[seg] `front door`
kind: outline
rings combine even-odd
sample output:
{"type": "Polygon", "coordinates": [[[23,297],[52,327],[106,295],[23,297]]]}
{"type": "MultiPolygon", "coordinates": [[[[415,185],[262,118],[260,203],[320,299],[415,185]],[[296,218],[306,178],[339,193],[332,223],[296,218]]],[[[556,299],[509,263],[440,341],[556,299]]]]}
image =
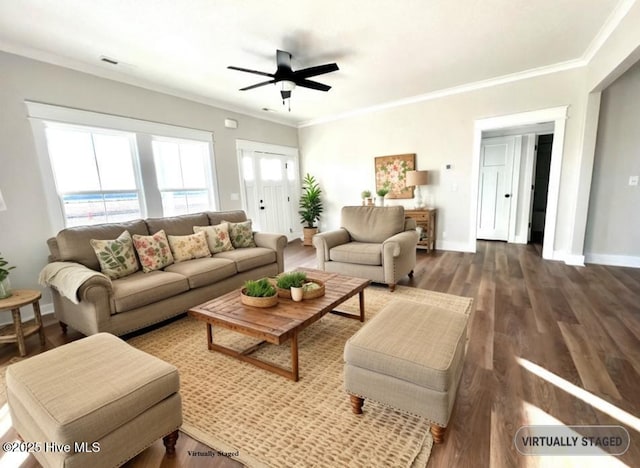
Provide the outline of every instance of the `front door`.
{"type": "Polygon", "coordinates": [[[515,136],[506,137],[484,138],[482,142],[480,160],[480,173],[478,202],[477,239],[499,240],[508,241],[509,225],[512,196],[511,192],[513,173],[513,166],[515,143],[515,136]]]}

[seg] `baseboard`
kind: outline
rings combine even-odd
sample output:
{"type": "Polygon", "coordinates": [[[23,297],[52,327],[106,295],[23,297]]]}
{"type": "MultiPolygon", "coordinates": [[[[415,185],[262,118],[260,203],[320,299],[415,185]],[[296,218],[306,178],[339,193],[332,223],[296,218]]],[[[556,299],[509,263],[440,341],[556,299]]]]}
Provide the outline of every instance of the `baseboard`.
{"type": "Polygon", "coordinates": [[[442,240],[436,240],[436,250],[454,251],[461,252],[472,252],[476,251],[471,249],[468,243],[461,242],[457,242],[442,240]]]}
{"type": "Polygon", "coordinates": [[[640,268],[640,257],[636,256],[602,254],[588,253],[585,256],[586,263],[599,264],[613,266],[620,266],[625,267],[640,268]]]}
{"type": "Polygon", "coordinates": [[[562,259],[565,263],[566,264],[572,266],[585,266],[585,256],[583,255],[564,254],[563,258],[562,259]]]}
{"type": "MultiPolygon", "coordinates": [[[[34,315],[32,307],[28,305],[21,308],[21,313],[20,313],[22,322],[25,322],[34,318],[34,315]]],[[[43,317],[54,313],[54,308],[53,303],[40,304],[41,314],[43,317]]],[[[11,314],[3,314],[0,318],[0,326],[8,325],[13,323],[12,319],[11,314]]]]}

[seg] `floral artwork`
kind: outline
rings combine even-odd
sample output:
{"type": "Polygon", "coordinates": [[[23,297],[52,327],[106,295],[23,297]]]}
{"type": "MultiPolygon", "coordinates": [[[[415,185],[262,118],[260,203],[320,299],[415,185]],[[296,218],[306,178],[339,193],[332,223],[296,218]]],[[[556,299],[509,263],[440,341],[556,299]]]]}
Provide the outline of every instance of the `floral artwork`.
{"type": "Polygon", "coordinates": [[[400,199],[406,199],[413,198],[414,187],[406,187],[406,172],[415,170],[415,154],[400,155],[377,157],[375,159],[376,191],[386,186],[390,189],[387,198],[400,199]]]}

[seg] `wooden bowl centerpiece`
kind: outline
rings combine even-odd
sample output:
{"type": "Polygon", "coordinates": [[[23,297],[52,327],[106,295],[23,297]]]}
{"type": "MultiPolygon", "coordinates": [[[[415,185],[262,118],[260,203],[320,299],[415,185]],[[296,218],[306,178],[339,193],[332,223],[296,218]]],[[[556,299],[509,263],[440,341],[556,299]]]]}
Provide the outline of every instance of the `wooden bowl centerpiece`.
{"type": "Polygon", "coordinates": [[[244,286],[241,290],[241,302],[245,305],[264,308],[272,307],[278,304],[278,294],[276,288],[265,278],[255,281],[250,280],[245,282],[244,286]]]}
{"type": "Polygon", "coordinates": [[[292,272],[288,273],[283,273],[276,278],[276,287],[280,298],[292,299],[291,290],[292,287],[303,287],[303,299],[312,299],[325,295],[325,287],[322,281],[315,279],[308,278],[305,272],[292,272]]]}

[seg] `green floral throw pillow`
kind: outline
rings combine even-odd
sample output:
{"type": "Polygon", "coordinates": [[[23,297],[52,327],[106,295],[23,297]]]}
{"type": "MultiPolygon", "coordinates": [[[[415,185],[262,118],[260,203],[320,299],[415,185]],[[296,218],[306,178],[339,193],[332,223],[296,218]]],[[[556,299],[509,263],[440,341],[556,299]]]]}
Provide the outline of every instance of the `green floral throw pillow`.
{"type": "Polygon", "coordinates": [[[134,250],[131,236],[128,231],[124,231],[116,240],[99,240],[91,239],[90,243],[98,259],[102,273],[112,279],[116,279],[127,276],[139,270],[139,264],[134,250]]]}
{"type": "Polygon", "coordinates": [[[208,247],[206,234],[203,231],[192,235],[176,236],[168,235],[168,239],[171,251],[175,262],[179,262],[197,258],[210,257],[211,254],[208,247]]]}
{"type": "Polygon", "coordinates": [[[234,249],[229,236],[229,224],[225,222],[218,225],[210,226],[194,226],[193,228],[194,232],[205,232],[209,249],[213,254],[217,253],[232,250],[234,249]]]}
{"type": "Polygon", "coordinates": [[[227,222],[229,226],[229,234],[233,248],[257,247],[256,246],[253,236],[252,225],[251,219],[240,223],[235,223],[227,222]]]}
{"type": "Polygon", "coordinates": [[[167,238],[163,229],[150,236],[133,235],[133,242],[141,262],[144,273],[161,269],[173,263],[174,261],[167,238]]]}

